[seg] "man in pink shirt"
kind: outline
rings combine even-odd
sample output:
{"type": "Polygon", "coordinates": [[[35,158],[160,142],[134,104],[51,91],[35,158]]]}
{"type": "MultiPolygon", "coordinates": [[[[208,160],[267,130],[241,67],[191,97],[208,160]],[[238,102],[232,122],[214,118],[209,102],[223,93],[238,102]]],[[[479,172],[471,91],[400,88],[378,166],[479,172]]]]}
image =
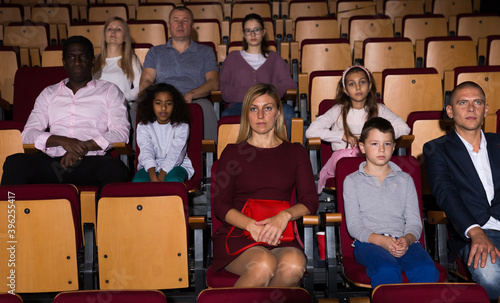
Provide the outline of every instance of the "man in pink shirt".
{"type": "Polygon", "coordinates": [[[41,183],[71,183],[77,185],[103,185],[114,182],[123,182],[128,180],[128,169],[120,160],[107,154],[107,150],[116,142],[129,142],[129,125],[124,97],[119,88],[110,82],[91,78],[94,61],[93,45],[86,37],[74,36],[67,39],[63,47],[63,63],[69,78],[44,89],[37,99],[22,133],[23,144],[34,144],[40,152],[33,154],[16,154],[8,157],[4,165],[2,185],[41,183]]]}

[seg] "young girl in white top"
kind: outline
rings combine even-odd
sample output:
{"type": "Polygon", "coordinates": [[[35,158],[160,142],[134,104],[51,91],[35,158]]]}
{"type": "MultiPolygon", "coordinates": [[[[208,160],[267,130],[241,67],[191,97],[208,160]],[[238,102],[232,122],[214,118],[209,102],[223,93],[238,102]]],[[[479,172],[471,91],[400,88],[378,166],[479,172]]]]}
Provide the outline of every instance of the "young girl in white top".
{"type": "MultiPolygon", "coordinates": [[[[392,125],[395,131],[395,137],[398,138],[402,135],[409,134],[410,129],[406,123],[399,117],[382,104],[377,102],[376,95],[376,90],[371,73],[364,66],[356,65],[348,68],[344,71],[341,79],[338,84],[337,89],[336,103],[332,108],[312,122],[306,132],[306,138],[320,137],[323,141],[330,142],[333,152],[346,149],[356,149],[353,153],[346,152],[345,155],[357,155],[357,146],[363,125],[368,120],[373,117],[382,117],[389,121],[392,125]]],[[[324,166],[320,175],[319,189],[323,188],[324,182],[326,177],[333,177],[332,173],[340,154],[335,153],[331,156],[336,158],[336,161],[331,162],[324,166]],[[330,173],[325,172],[329,170],[330,173]]]]}
{"type": "Polygon", "coordinates": [[[193,176],[194,172],[191,162],[187,155],[187,143],[189,135],[189,124],[190,116],[189,109],[183,98],[182,94],[173,86],[165,83],[159,83],[145,88],[138,107],[138,118],[140,122],[137,127],[137,144],[140,151],[138,159],[138,170],[132,182],[168,182],[183,182],[193,176]]]}

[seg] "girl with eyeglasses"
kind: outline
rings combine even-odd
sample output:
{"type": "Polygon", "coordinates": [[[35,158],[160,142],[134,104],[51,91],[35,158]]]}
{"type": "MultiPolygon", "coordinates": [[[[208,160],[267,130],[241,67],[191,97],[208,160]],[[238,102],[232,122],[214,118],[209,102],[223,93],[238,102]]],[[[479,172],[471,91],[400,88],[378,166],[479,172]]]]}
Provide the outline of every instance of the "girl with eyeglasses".
{"type": "MultiPolygon", "coordinates": [[[[280,98],[283,98],[287,89],[296,89],[297,85],[293,80],[291,76],[289,67],[279,54],[269,50],[264,22],[262,18],[257,14],[249,14],[244,19],[242,23],[243,41],[243,50],[230,52],[222,65],[220,73],[220,88],[222,95],[222,99],[230,105],[223,111],[222,116],[237,115],[241,115],[243,98],[248,89],[254,85],[260,83],[271,84],[275,86],[279,94],[280,98]]],[[[290,132],[290,123],[291,119],[294,115],[294,111],[292,107],[284,103],[283,106],[288,135],[290,132]]]]}

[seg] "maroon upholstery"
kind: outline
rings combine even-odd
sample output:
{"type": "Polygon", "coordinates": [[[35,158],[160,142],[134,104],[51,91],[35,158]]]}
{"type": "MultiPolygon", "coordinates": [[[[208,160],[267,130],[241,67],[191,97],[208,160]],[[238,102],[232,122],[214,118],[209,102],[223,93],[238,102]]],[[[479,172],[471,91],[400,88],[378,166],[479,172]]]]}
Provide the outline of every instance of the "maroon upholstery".
{"type": "Polygon", "coordinates": [[[499,133],[500,133],[500,108],[499,111],[498,109],[496,113],[497,117],[497,127],[496,132],[499,133]]]}
{"type": "MultiPolygon", "coordinates": [[[[340,245],[342,256],[342,262],[344,266],[344,273],[347,278],[356,283],[370,285],[370,280],[366,273],[366,268],[356,263],[353,254],[353,248],[351,245],[354,240],[349,236],[345,220],[342,220],[340,227],[340,245]]],[[[363,157],[354,157],[352,158],[343,158],[338,161],[336,169],[336,173],[337,211],[345,217],[344,211],[343,190],[343,182],[347,176],[359,168],[359,164],[366,159],[363,157]]],[[[420,167],[418,162],[413,156],[392,156],[391,161],[398,165],[401,169],[411,175],[416,188],[419,201],[420,212],[422,217],[422,195],[420,171],[420,167]]],[[[443,282],[447,280],[447,272],[445,268],[435,262],[436,267],[439,271],[439,281],[443,282]]],[[[425,234],[423,231],[419,240],[425,249],[425,234]]],[[[407,277],[403,274],[403,282],[408,282],[407,277]]]]}
{"type": "Polygon", "coordinates": [[[309,294],[305,289],[299,288],[276,288],[264,287],[262,288],[230,288],[206,289],[199,294],[197,302],[200,303],[209,303],[232,302],[246,303],[263,302],[276,302],[299,303],[304,303],[313,302],[309,294]]]}
{"type": "Polygon", "coordinates": [[[0,121],[0,129],[4,130],[11,129],[16,129],[22,132],[25,124],[19,121],[9,120],[4,120],[0,121]]]}
{"type": "Polygon", "coordinates": [[[166,303],[167,301],[164,294],[162,292],[154,290],[145,290],[101,291],[96,290],[94,291],[64,292],[57,295],[54,299],[53,303],[81,303],[96,302],[119,303],[134,303],[138,302],[159,303],[166,303]]]}
{"type": "Polygon", "coordinates": [[[78,191],[75,186],[67,184],[31,184],[29,185],[16,185],[0,186],[0,198],[5,199],[9,196],[8,193],[15,193],[15,201],[28,200],[35,200],[58,199],[65,199],[70,200],[75,230],[75,237],[77,250],[82,246],[82,236],[80,208],[80,203],[78,191]]]}
{"type": "Polygon", "coordinates": [[[50,85],[57,83],[66,78],[67,78],[67,71],[62,67],[23,67],[18,69],[15,76],[14,85],[13,117],[13,120],[19,121],[25,124],[33,108],[36,99],[43,89],[50,85]]]}
{"type": "Polygon", "coordinates": [[[414,283],[410,284],[395,284],[381,285],[375,288],[372,294],[372,303],[398,303],[403,301],[407,303],[436,302],[475,303],[486,303],[490,302],[487,292],[480,285],[472,283],[414,283]]]}
{"type": "Polygon", "coordinates": [[[188,195],[186,187],[183,183],[177,182],[125,182],[123,183],[112,183],[108,184],[102,189],[100,197],[143,197],[166,196],[176,195],[182,197],[186,222],[187,227],[186,231],[189,231],[188,221],[189,223],[189,216],[188,195]]]}

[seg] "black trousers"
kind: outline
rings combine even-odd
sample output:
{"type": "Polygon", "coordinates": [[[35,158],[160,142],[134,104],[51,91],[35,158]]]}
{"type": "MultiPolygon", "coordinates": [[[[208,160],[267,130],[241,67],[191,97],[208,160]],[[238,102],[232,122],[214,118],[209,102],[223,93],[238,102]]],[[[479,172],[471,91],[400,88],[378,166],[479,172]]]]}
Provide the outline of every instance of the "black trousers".
{"type": "Polygon", "coordinates": [[[52,158],[41,151],[33,154],[15,154],[7,157],[3,168],[4,170],[1,185],[39,184],[58,183],[68,183],[78,186],[95,185],[101,188],[106,184],[118,182],[125,182],[129,181],[129,171],[122,161],[109,155],[101,156],[86,156],[74,166],[63,169],[60,164],[61,157],[52,158]]]}

